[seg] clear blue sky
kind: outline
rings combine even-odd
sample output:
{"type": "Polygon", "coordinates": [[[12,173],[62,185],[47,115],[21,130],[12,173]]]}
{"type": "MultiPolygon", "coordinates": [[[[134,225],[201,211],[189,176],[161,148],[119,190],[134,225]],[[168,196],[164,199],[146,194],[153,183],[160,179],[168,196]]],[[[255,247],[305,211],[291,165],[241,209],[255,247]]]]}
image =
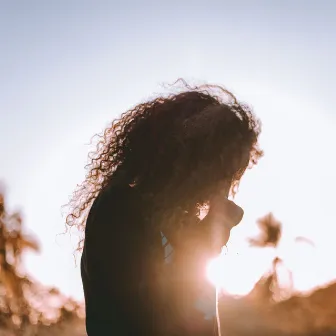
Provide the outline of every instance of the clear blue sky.
{"type": "Polygon", "coordinates": [[[63,230],[64,221],[61,216],[61,205],[67,202],[68,196],[84,175],[83,169],[88,149],[85,145],[93,134],[101,131],[105,125],[129,107],[163,89],[159,84],[173,81],[179,77],[222,84],[254,107],[264,124],[262,142],[266,155],[256,170],[249,173],[242,182],[241,191],[237,199],[246,209],[246,226],[252,225],[256,218],[271,210],[285,223],[287,231],[293,234],[306,234],[322,245],[332,248],[334,219],[335,157],[335,144],[336,32],[336,2],[332,0],[312,1],[136,1],[30,1],[2,0],[0,4],[0,155],[1,159],[0,176],[7,183],[9,201],[12,208],[22,207],[28,228],[37,234],[44,247],[40,256],[31,255],[27,259],[27,266],[30,272],[45,283],[58,285],[66,292],[81,298],[82,294],[78,268],[73,267],[72,246],[66,237],[55,237],[63,230]]]}

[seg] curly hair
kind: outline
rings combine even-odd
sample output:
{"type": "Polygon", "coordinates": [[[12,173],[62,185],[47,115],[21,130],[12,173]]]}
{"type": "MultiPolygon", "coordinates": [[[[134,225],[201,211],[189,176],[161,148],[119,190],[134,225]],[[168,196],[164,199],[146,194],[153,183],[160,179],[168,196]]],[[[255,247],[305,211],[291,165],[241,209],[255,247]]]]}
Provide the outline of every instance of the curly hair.
{"type": "Polygon", "coordinates": [[[151,201],[161,213],[174,213],[178,217],[182,209],[184,213],[199,214],[200,206],[206,205],[222,181],[230,181],[232,196],[236,192],[239,182],[246,169],[256,164],[262,153],[258,145],[261,124],[247,105],[239,102],[231,92],[217,85],[190,86],[183,80],[179,79],[175,84],[182,83],[182,87],[177,88],[177,92],[172,92],[139,104],[124,113],[101,134],[95,151],[89,154],[90,163],[87,165],[88,173],[83,183],[77,187],[69,204],[70,211],[66,218],[68,228],[74,227],[84,232],[87,215],[94,200],[103,189],[114,184],[129,186],[137,189],[144,199],[151,201]]]}

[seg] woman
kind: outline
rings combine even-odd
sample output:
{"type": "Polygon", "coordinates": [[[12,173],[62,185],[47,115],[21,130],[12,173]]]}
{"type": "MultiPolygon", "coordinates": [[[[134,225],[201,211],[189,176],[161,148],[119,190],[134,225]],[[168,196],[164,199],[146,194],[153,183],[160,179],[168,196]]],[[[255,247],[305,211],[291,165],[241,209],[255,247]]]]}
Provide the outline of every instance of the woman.
{"type": "Polygon", "coordinates": [[[230,192],[234,194],[241,178],[248,166],[255,164],[262,154],[257,143],[261,125],[246,105],[240,104],[232,94],[221,87],[208,85],[192,88],[182,81],[184,87],[180,92],[160,97],[138,105],[129,110],[104,131],[96,150],[90,157],[89,172],[84,182],[78,188],[71,203],[72,209],[67,218],[67,225],[85,230],[81,268],[86,305],[86,327],[89,336],[102,335],[180,335],[197,334],[197,315],[194,305],[198,289],[202,285],[205,260],[219,252],[221,247],[227,242],[231,228],[241,220],[243,211],[227,198],[230,192]],[[166,263],[162,241],[163,234],[175,251],[171,263],[166,263]],[[211,209],[202,221],[199,217],[202,208],[211,209]]]}

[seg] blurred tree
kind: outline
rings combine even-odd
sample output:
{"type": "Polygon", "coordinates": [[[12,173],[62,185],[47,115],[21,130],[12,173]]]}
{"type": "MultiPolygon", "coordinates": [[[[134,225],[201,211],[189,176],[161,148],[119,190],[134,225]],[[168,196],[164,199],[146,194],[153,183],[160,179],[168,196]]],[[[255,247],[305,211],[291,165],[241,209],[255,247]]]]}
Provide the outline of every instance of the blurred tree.
{"type": "MultiPolygon", "coordinates": [[[[323,288],[317,288],[310,293],[300,293],[292,291],[291,296],[281,297],[279,301],[277,297],[281,291],[278,275],[278,266],[284,262],[275,250],[275,256],[272,263],[270,272],[264,275],[256,284],[254,288],[247,296],[238,298],[225,296],[220,301],[220,317],[224,332],[226,336],[272,335],[287,336],[309,336],[336,335],[336,302],[333,298],[336,293],[336,283],[332,283],[323,288]]],[[[261,233],[256,237],[248,239],[252,246],[263,248],[268,247],[277,250],[282,236],[282,224],[275,219],[273,215],[269,214],[258,221],[258,225],[261,233]]],[[[304,237],[294,237],[295,243],[304,243],[314,247],[313,242],[304,237]]]]}
{"type": "Polygon", "coordinates": [[[21,325],[27,322],[29,315],[29,305],[23,291],[25,286],[30,286],[31,282],[24,276],[20,275],[21,257],[23,252],[27,249],[32,249],[38,251],[38,246],[35,240],[23,234],[22,229],[22,218],[20,214],[16,212],[11,214],[7,212],[5,200],[4,190],[0,190],[0,280],[1,292],[5,294],[2,297],[2,310],[8,313],[15,325],[21,325]]]}
{"type": "Polygon", "coordinates": [[[8,212],[3,184],[0,184],[0,335],[5,335],[5,332],[12,332],[7,335],[37,335],[52,334],[52,330],[57,330],[57,334],[66,334],[66,327],[72,330],[71,335],[85,335],[84,330],[84,320],[78,317],[83,315],[83,306],[75,301],[62,295],[57,288],[48,288],[40,284],[24,274],[22,259],[23,254],[28,250],[39,252],[39,245],[36,239],[24,232],[22,216],[19,212],[8,212]]]}
{"type": "MultiPolygon", "coordinates": [[[[275,256],[273,260],[270,273],[261,278],[254,288],[253,292],[249,296],[258,297],[258,301],[262,302],[277,299],[281,299],[283,293],[277,272],[279,265],[283,265],[283,261],[276,251],[275,256]]],[[[257,224],[260,230],[260,233],[257,237],[249,238],[249,242],[251,246],[263,248],[270,247],[277,250],[280,241],[282,236],[282,223],[275,219],[272,213],[269,214],[258,220],[257,224]]],[[[293,285],[292,280],[288,288],[291,292],[293,285]]],[[[290,279],[292,279],[290,271],[290,279]]]]}
{"type": "MultiPolygon", "coordinates": [[[[269,247],[275,249],[275,256],[272,262],[271,271],[259,280],[250,296],[257,296],[260,302],[264,301],[273,300],[277,301],[289,298],[293,294],[294,290],[293,276],[291,271],[286,266],[278,250],[281,241],[283,230],[281,222],[276,219],[271,212],[257,221],[257,224],[260,230],[260,235],[248,239],[251,246],[263,248],[269,247]],[[279,278],[279,268],[281,267],[287,271],[289,278],[289,282],[284,289],[279,278]]],[[[299,236],[294,238],[294,242],[298,244],[300,243],[307,244],[314,247],[314,243],[306,237],[299,236]]]]}

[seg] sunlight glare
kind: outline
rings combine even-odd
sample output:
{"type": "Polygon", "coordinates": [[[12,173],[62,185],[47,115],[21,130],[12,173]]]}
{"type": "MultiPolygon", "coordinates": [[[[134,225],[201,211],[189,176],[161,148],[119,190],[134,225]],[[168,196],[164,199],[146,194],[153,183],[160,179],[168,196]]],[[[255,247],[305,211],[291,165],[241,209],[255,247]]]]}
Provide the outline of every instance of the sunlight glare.
{"type": "Polygon", "coordinates": [[[230,295],[240,296],[244,296],[248,294],[253,288],[258,278],[253,272],[247,272],[246,263],[240,255],[227,253],[228,254],[222,254],[215,258],[209,261],[207,265],[206,274],[209,281],[221,291],[226,293],[230,295]]]}

